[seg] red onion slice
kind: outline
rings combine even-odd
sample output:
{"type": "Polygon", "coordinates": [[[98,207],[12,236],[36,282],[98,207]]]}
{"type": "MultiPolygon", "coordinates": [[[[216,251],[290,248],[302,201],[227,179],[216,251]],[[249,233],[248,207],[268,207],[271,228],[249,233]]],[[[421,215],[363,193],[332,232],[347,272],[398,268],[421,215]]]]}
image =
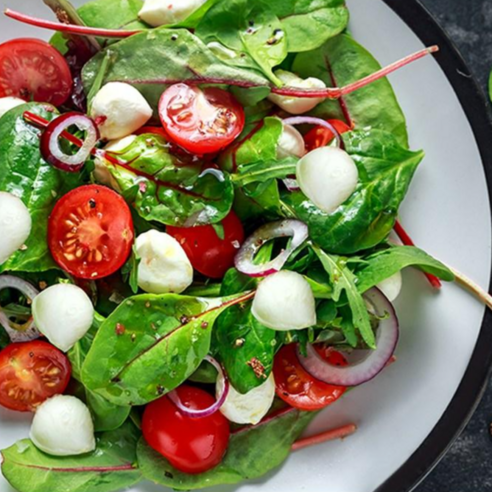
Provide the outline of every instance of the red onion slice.
{"type": "Polygon", "coordinates": [[[372,379],[385,367],[392,357],[396,347],[399,335],[398,320],[393,306],[379,289],[373,288],[363,295],[379,317],[383,317],[380,322],[376,338],[377,348],[373,350],[357,350],[348,355],[349,365],[342,367],[329,364],[321,357],[312,345],[307,345],[307,358],[298,351],[298,358],[303,368],[315,378],[328,384],[344,386],[357,386],[372,379]],[[364,355],[356,361],[349,363],[353,355],[364,355]]]}
{"type": "MultiPolygon", "coordinates": [[[[14,328],[11,323],[6,314],[0,309],[0,323],[8,334],[13,343],[30,341],[40,337],[41,335],[34,325],[34,322],[32,318],[28,321],[25,327],[21,330],[14,328]]],[[[20,291],[21,293],[32,301],[39,293],[30,283],[19,278],[9,275],[2,275],[0,278],[0,291],[6,288],[12,288],[20,291]]]]}
{"type": "Polygon", "coordinates": [[[261,277],[275,273],[280,271],[293,252],[308,238],[308,228],[306,224],[298,220],[292,219],[287,219],[281,221],[273,222],[260,227],[245,241],[235,258],[235,265],[238,271],[252,277],[261,277]],[[257,265],[253,261],[256,254],[265,243],[273,239],[282,237],[293,237],[289,247],[281,252],[278,256],[269,262],[257,265]]]}
{"type": "Polygon", "coordinates": [[[298,116],[296,117],[290,117],[282,120],[285,125],[290,125],[294,126],[296,125],[307,124],[321,126],[331,131],[336,139],[337,145],[340,149],[342,146],[342,139],[341,135],[337,129],[333,125],[326,121],[320,118],[305,116],[298,116]]]}
{"type": "Polygon", "coordinates": [[[192,409],[185,406],[181,401],[175,389],[167,394],[169,398],[184,415],[195,419],[207,417],[217,412],[224,403],[229,392],[230,384],[228,378],[219,362],[212,357],[208,355],[203,359],[211,364],[217,369],[219,376],[223,378],[224,382],[223,390],[214,404],[207,408],[203,409],[192,409]]]}
{"type": "Polygon", "coordinates": [[[93,150],[98,140],[99,136],[97,127],[93,120],[84,114],[71,112],[60,116],[51,122],[42,135],[40,148],[43,158],[49,163],[55,167],[64,171],[73,172],[77,172],[81,169],[93,150]],[[81,131],[85,131],[85,138],[80,148],[76,154],[72,155],[65,154],[60,147],[60,138],[65,131],[71,126],[75,126],[81,131]]]}

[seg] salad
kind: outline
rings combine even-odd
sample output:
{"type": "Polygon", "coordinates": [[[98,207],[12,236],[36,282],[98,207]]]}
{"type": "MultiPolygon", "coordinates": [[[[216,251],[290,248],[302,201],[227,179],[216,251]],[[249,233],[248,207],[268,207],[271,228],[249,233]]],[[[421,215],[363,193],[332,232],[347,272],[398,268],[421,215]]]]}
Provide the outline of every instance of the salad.
{"type": "Polygon", "coordinates": [[[291,451],[354,433],[354,422],[304,439],[303,431],[322,409],[373,378],[394,361],[400,326],[393,304],[402,287],[401,269],[420,268],[435,289],[444,281],[458,280],[491,307],[491,297],[468,279],[416,247],[398,220],[398,211],[425,153],[409,149],[406,121],[386,75],[438,50],[430,47],[384,68],[347,31],[349,14],[343,0],[289,1],[227,0],[94,0],[77,10],[66,0],[44,0],[58,18],[52,22],[7,9],[7,17],[56,32],[49,43],[24,37],[0,44],[0,405],[12,411],[34,412],[30,436],[1,451],[3,476],[20,492],[112,492],[148,480],[176,490],[190,490],[258,478],[281,464],[291,451]]]}

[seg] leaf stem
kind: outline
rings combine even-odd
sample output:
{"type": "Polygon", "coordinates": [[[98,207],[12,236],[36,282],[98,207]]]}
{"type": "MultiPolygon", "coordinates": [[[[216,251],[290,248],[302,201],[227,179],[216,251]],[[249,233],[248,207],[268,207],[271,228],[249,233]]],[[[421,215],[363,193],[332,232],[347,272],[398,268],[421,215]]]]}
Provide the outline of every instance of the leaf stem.
{"type": "Polygon", "coordinates": [[[492,296],[482,288],[476,283],[457,270],[447,265],[452,272],[455,276],[455,282],[463,287],[476,297],[478,299],[485,304],[488,308],[492,310],[492,296]]]}
{"type": "Polygon", "coordinates": [[[328,430],[315,435],[300,439],[293,444],[290,451],[296,451],[308,447],[315,445],[321,444],[325,442],[337,439],[342,439],[351,435],[355,433],[357,429],[356,425],[352,423],[328,430]]]}

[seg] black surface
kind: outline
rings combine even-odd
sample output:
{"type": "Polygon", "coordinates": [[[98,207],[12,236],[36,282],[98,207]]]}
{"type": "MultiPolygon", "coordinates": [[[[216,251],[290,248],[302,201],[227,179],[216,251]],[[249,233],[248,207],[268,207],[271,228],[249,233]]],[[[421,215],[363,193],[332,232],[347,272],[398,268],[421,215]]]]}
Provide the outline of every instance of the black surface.
{"type": "MultiPolygon", "coordinates": [[[[415,492],[492,492],[492,439],[490,433],[490,425],[492,421],[492,385],[490,381],[483,399],[470,422],[457,441],[453,444],[444,458],[418,488],[415,492]]],[[[445,30],[461,52],[473,74],[485,91],[487,87],[489,74],[492,67],[492,0],[421,0],[445,30]]],[[[403,3],[408,0],[398,0],[403,3]]]]}

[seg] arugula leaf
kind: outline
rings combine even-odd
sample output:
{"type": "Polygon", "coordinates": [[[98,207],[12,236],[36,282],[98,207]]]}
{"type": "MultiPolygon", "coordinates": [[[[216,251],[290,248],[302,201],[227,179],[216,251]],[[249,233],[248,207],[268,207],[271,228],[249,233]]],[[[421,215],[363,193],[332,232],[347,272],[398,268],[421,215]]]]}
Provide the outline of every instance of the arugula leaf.
{"type": "Polygon", "coordinates": [[[19,492],[88,492],[113,492],[131,486],[141,481],[141,474],[136,464],[136,447],[140,434],[133,424],[128,423],[116,431],[104,433],[97,438],[97,448],[94,452],[79,456],[67,457],[54,457],[39,451],[29,439],[22,440],[1,452],[3,458],[2,473],[12,486],[19,492]]]}
{"type": "Polygon", "coordinates": [[[393,135],[380,130],[350,132],[343,135],[346,150],[354,160],[359,172],[359,182],[355,191],[337,210],[330,214],[320,211],[302,192],[284,193],[282,199],[287,209],[308,225],[311,238],[322,248],[330,253],[343,254],[352,254],[377,245],[387,237],[394,225],[399,207],[405,196],[415,172],[424,155],[423,151],[413,152],[402,148],[393,135]]]}
{"type": "Polygon", "coordinates": [[[407,246],[396,246],[375,253],[365,258],[361,269],[357,272],[358,282],[357,287],[360,292],[364,292],[403,269],[410,266],[416,267],[427,273],[433,274],[443,280],[448,281],[454,281],[454,274],[442,263],[418,248],[407,246]]]}
{"type": "MultiPolygon", "coordinates": [[[[337,101],[326,99],[313,110],[312,114],[324,119],[333,118],[344,120],[349,119],[348,123],[353,124],[355,129],[380,129],[392,133],[400,145],[408,148],[408,136],[405,117],[395,95],[390,83],[387,79],[382,79],[367,86],[343,98],[343,106],[337,101]]],[[[364,48],[346,34],[342,34],[330,40],[317,50],[312,52],[299,54],[294,61],[292,69],[302,77],[310,76],[320,78],[329,86],[344,86],[375,72],[381,68],[376,59],[364,48]]]]}
{"type": "Polygon", "coordinates": [[[217,317],[226,309],[248,297],[244,295],[214,299],[204,299],[172,294],[160,295],[145,294],[129,298],[118,307],[104,322],[98,332],[82,367],[82,381],[86,387],[118,405],[141,405],[156,399],[180,385],[196,370],[209,350],[213,325],[217,317]]]}
{"type": "Polygon", "coordinates": [[[147,220],[154,220],[167,225],[190,227],[194,225],[202,225],[219,222],[229,213],[233,202],[233,187],[228,174],[206,168],[200,161],[183,163],[169,153],[169,147],[166,141],[159,136],[152,134],[144,134],[139,136],[125,149],[118,153],[118,159],[129,164],[122,166],[113,164],[101,158],[99,164],[106,167],[116,181],[127,200],[131,202],[141,217],[147,220]]]}
{"type": "Polygon", "coordinates": [[[194,490],[224,484],[234,484],[244,480],[258,478],[280,465],[288,456],[292,445],[315,416],[317,412],[304,412],[289,408],[255,426],[245,428],[232,433],[227,452],[222,461],[218,466],[204,473],[191,475],[180,472],[159,454],[149,447],[142,438],[138,445],[137,452],[139,465],[144,477],[154,482],[176,490],[194,490]]]}

